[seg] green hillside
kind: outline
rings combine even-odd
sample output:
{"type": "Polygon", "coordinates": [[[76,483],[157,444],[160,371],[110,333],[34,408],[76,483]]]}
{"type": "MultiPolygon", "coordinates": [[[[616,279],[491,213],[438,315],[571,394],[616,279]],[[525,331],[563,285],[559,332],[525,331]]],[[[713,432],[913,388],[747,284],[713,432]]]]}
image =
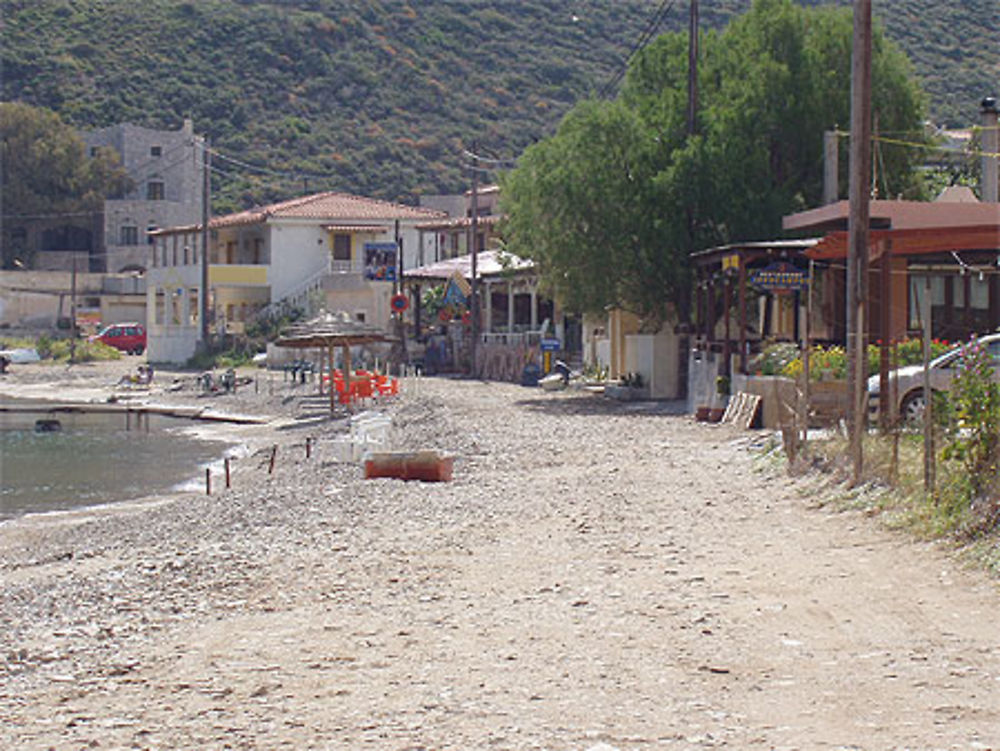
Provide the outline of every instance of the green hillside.
{"type": "MultiPolygon", "coordinates": [[[[293,0],[267,2],[251,0],[2,0],[2,98],[50,107],[81,129],[125,121],[152,127],[178,127],[185,116],[193,118],[197,132],[208,133],[215,148],[244,164],[216,160],[216,210],[264,202],[304,191],[330,188],[390,198],[412,198],[418,194],[463,189],[462,148],[476,142],[480,151],[510,157],[550,130],[575,100],[604,90],[657,11],[668,6],[660,31],[686,29],[688,2],[649,0],[293,0]]],[[[890,34],[910,56],[929,94],[930,117],[943,124],[968,125],[976,119],[980,97],[995,91],[1000,74],[997,52],[1000,6],[995,0],[929,4],[918,0],[875,0],[875,12],[890,34]]],[[[750,0],[701,0],[703,27],[717,27],[749,6],[750,0]]]]}

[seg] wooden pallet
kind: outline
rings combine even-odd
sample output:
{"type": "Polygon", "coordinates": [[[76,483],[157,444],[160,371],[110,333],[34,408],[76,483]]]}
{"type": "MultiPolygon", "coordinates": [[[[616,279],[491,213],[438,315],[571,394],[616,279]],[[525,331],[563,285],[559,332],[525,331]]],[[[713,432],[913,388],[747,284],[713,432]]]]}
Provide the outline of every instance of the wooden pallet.
{"type": "Polygon", "coordinates": [[[748,430],[753,423],[761,404],[761,396],[740,392],[731,398],[722,419],[722,423],[729,423],[748,430]]]}

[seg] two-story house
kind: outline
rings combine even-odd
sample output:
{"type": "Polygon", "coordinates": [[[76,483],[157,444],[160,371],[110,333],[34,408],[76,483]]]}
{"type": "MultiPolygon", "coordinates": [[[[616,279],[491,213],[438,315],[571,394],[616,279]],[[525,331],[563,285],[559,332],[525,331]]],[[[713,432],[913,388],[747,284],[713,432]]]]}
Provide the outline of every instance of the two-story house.
{"type": "Polygon", "coordinates": [[[266,307],[293,306],[305,309],[319,307],[348,312],[357,320],[387,329],[391,316],[390,300],[398,284],[399,266],[411,267],[424,252],[416,225],[444,218],[443,212],[335,192],[323,192],[215,218],[209,221],[209,283],[207,292],[201,285],[201,227],[197,225],[177,226],[151,232],[153,243],[147,278],[148,355],[152,361],[183,362],[195,352],[201,337],[200,315],[202,295],[206,294],[212,332],[238,332],[266,307]]]}

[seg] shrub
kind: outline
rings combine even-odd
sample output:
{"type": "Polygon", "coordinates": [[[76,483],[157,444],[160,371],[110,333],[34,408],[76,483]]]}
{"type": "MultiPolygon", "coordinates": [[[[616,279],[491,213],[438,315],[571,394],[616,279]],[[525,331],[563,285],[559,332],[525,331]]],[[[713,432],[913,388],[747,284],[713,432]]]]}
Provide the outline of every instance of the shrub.
{"type": "MultiPolygon", "coordinates": [[[[76,340],[74,360],[78,363],[100,361],[109,361],[121,359],[121,351],[97,341],[76,340]]],[[[47,347],[47,353],[44,357],[57,361],[69,361],[71,353],[71,339],[59,339],[50,341],[47,347]]],[[[40,347],[38,354],[42,355],[40,347]]]]}
{"type": "MultiPolygon", "coordinates": [[[[847,378],[847,351],[839,345],[828,347],[817,345],[810,352],[810,380],[843,379],[847,378]]],[[[793,354],[781,367],[779,373],[792,378],[798,378],[802,371],[802,363],[796,345],[789,343],[769,346],[762,354],[775,363],[780,363],[783,358],[793,354]]],[[[923,363],[923,347],[921,339],[906,339],[897,344],[898,367],[923,363]]],[[[879,373],[881,358],[881,349],[878,342],[867,346],[867,377],[879,373]]],[[[951,349],[953,345],[943,340],[934,340],[931,344],[931,359],[935,358],[951,349]]],[[[762,370],[763,374],[768,374],[766,370],[762,370]]]]}
{"type": "Polygon", "coordinates": [[[945,459],[959,462],[963,469],[959,500],[974,511],[973,526],[980,529],[994,527],[1000,519],[1000,385],[993,380],[992,358],[988,350],[974,340],[963,346],[951,392],[952,423],[949,433],[949,442],[943,453],[945,459]]]}
{"type": "Polygon", "coordinates": [[[799,358],[798,348],[796,344],[787,342],[769,344],[750,362],[750,371],[759,372],[764,375],[781,375],[791,363],[799,358]]]}

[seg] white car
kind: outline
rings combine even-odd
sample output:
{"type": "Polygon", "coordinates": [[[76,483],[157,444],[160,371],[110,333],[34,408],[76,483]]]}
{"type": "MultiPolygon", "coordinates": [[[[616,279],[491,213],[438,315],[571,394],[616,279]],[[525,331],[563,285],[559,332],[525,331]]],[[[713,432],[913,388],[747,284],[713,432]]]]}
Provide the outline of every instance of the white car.
{"type": "Polygon", "coordinates": [[[34,363],[40,361],[40,357],[36,349],[32,348],[16,348],[0,350],[0,356],[5,357],[10,363],[15,364],[34,363]]]}
{"type": "MultiPolygon", "coordinates": [[[[890,380],[889,389],[897,395],[898,413],[904,422],[918,421],[922,416],[925,405],[925,398],[923,389],[924,369],[922,363],[903,367],[889,373],[890,380]]],[[[930,361],[929,366],[930,389],[935,392],[950,392],[952,382],[961,353],[961,347],[956,347],[930,361]]],[[[977,341],[987,349],[992,359],[994,379],[1000,382],[1000,333],[981,336],[977,341]]],[[[880,377],[877,373],[867,380],[869,415],[872,419],[877,418],[879,406],[880,384],[880,377]]]]}

